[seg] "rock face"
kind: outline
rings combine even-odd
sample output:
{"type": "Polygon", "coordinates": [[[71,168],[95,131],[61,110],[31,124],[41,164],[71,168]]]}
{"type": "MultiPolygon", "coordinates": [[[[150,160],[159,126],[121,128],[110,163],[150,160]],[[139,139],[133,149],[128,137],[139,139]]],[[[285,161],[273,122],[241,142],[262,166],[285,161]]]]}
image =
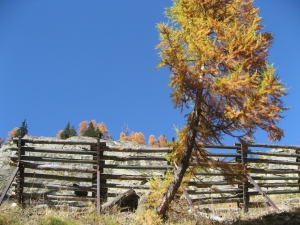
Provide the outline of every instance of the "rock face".
{"type": "Polygon", "coordinates": [[[0,193],[2,193],[2,192],[5,187],[8,180],[12,173],[15,168],[9,165],[10,160],[10,156],[14,156],[16,152],[13,152],[9,150],[12,145],[13,147],[13,143],[12,142],[8,142],[8,143],[3,144],[0,149],[0,193]]]}

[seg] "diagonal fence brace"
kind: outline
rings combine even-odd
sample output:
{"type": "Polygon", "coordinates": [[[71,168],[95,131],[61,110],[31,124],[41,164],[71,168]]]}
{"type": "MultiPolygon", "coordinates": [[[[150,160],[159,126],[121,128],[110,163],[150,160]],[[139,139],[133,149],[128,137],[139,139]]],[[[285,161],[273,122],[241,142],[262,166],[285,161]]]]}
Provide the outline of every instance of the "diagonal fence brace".
{"type": "Polygon", "coordinates": [[[253,179],[250,175],[246,175],[246,176],[248,179],[254,186],[258,191],[267,201],[273,208],[279,212],[281,211],[275,204],[268,196],[259,186],[253,179]]]}
{"type": "Polygon", "coordinates": [[[0,205],[1,205],[4,199],[4,198],[10,187],[19,169],[19,163],[18,163],[16,168],[13,172],[8,183],[3,192],[0,198],[0,205]]]}

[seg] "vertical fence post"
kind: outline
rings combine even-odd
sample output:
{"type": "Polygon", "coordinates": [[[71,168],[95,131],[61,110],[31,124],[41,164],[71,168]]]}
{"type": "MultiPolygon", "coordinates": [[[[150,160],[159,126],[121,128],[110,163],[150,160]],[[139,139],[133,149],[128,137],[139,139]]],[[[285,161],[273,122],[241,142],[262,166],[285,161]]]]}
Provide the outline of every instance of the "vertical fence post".
{"type": "Polygon", "coordinates": [[[22,198],[23,193],[24,177],[24,166],[22,162],[22,157],[20,156],[24,155],[24,153],[22,147],[22,141],[21,136],[19,136],[18,141],[18,165],[19,169],[16,177],[17,183],[17,191],[16,189],[17,196],[17,200],[18,204],[22,204],[23,202],[23,196],[22,198]]]}
{"type": "MultiPolygon", "coordinates": [[[[249,183],[247,177],[244,177],[243,175],[243,182],[242,186],[243,192],[243,210],[244,212],[248,212],[249,195],[248,190],[248,185],[249,183]]],[[[248,148],[246,144],[245,143],[241,143],[241,161],[243,169],[244,174],[245,173],[247,172],[246,167],[247,152],[248,148]]]]}
{"type": "Polygon", "coordinates": [[[101,144],[100,140],[101,136],[99,135],[97,138],[97,144],[90,147],[92,151],[97,151],[93,155],[93,160],[97,161],[96,162],[96,166],[92,167],[97,170],[96,171],[92,176],[93,181],[92,186],[92,187],[96,189],[96,192],[93,192],[91,196],[96,197],[97,205],[97,212],[100,213],[101,209],[101,205],[100,207],[101,202],[106,201],[107,199],[107,190],[109,190],[105,187],[101,187],[104,183],[105,185],[107,181],[101,177],[101,175],[104,171],[103,166],[105,164],[105,160],[103,160],[104,150],[101,146],[105,146],[105,142],[101,144]]]}
{"type": "Polygon", "coordinates": [[[101,186],[100,180],[101,176],[100,165],[100,134],[98,134],[97,141],[97,180],[96,178],[97,182],[97,192],[96,197],[97,195],[97,212],[99,215],[101,210],[100,195],[100,187],[101,189],[100,184],[101,186]]]}
{"type": "MultiPolygon", "coordinates": [[[[239,142],[235,142],[234,144],[237,148],[236,151],[239,155],[240,153],[240,156],[235,158],[235,160],[237,163],[241,163],[242,154],[241,151],[241,144],[239,142]]],[[[237,195],[240,196],[242,192],[243,191],[240,191],[236,192],[237,195]]],[[[237,202],[237,207],[240,208],[241,208],[240,202],[237,202]]],[[[242,188],[240,184],[238,184],[238,188],[241,189],[242,189],[242,188]]]]}
{"type": "MultiPolygon", "coordinates": [[[[300,185],[300,173],[298,173],[298,178],[299,176],[298,182],[300,185]]],[[[300,154],[300,149],[297,149],[296,152],[296,154],[300,154]]],[[[296,160],[296,162],[300,162],[300,157],[297,157],[296,160]]],[[[298,171],[300,168],[300,166],[298,166],[298,171]]],[[[300,191],[300,187],[299,185],[299,189],[300,191]]]]}

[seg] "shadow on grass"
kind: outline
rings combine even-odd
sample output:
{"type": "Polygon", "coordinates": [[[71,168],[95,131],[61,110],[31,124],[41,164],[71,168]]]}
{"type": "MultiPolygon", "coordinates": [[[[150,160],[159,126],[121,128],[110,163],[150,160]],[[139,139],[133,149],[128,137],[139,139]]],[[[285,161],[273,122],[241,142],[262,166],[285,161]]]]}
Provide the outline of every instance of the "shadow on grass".
{"type": "Polygon", "coordinates": [[[250,220],[245,221],[243,220],[239,220],[233,223],[235,225],[284,225],[282,224],[289,225],[300,225],[300,208],[296,208],[288,212],[274,213],[269,214],[250,220]]]}

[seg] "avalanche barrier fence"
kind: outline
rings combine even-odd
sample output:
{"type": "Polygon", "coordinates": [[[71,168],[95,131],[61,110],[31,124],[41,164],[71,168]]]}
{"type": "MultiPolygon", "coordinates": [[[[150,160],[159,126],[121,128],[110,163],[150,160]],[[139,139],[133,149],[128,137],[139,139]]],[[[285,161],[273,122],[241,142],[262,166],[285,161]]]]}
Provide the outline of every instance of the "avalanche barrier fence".
{"type": "MultiPolygon", "coordinates": [[[[18,152],[17,156],[12,156],[10,164],[18,168],[11,178],[7,187],[0,200],[0,205],[11,182],[15,189],[15,197],[20,205],[34,199],[45,201],[61,202],[86,201],[94,202],[97,206],[97,212],[100,213],[101,203],[106,202],[108,197],[113,197],[129,189],[138,190],[140,194],[147,192],[150,187],[148,181],[154,176],[162,177],[168,171],[173,171],[174,167],[169,164],[165,157],[173,150],[168,147],[160,148],[138,147],[107,146],[104,140],[97,139],[93,140],[50,140],[22,138],[13,138],[14,145],[10,150],[18,152]]],[[[193,205],[199,205],[221,203],[237,203],[237,207],[247,211],[251,207],[269,205],[277,209],[275,205],[268,196],[271,195],[300,193],[300,146],[296,146],[236,143],[231,146],[204,146],[211,151],[205,155],[215,160],[241,166],[247,175],[240,179],[234,179],[230,185],[226,182],[226,178],[221,172],[211,169],[200,172],[195,172],[196,177],[189,182],[185,193],[193,205]],[[251,201],[253,196],[258,195],[265,197],[266,201],[260,202],[251,201]],[[264,149],[274,149],[268,152],[264,149]]]]}

